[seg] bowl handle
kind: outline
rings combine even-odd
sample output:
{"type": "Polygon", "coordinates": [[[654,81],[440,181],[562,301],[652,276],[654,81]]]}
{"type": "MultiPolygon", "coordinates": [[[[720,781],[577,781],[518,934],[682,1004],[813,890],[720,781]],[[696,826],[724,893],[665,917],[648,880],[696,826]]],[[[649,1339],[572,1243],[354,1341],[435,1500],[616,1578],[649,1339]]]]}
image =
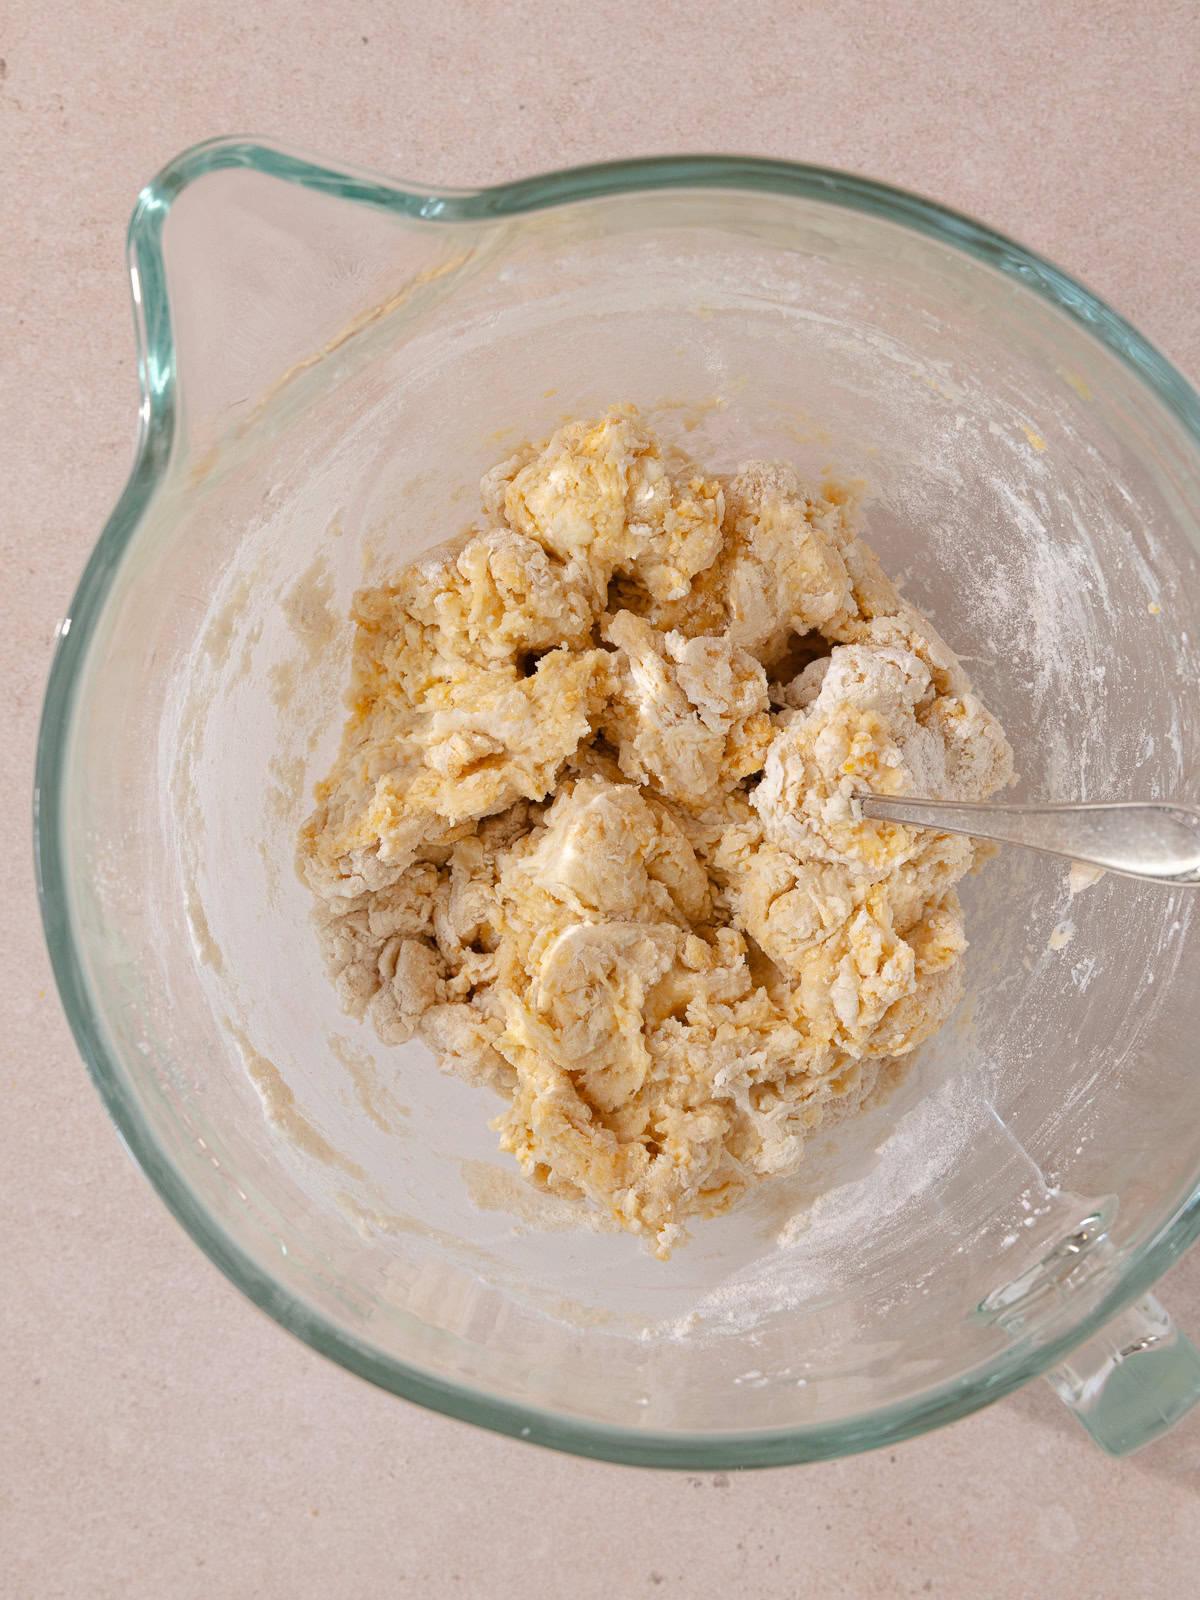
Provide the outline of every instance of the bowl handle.
{"type": "Polygon", "coordinates": [[[1155,1296],[1147,1295],[1116,1317],[1045,1376],[1057,1395],[1075,1414],[1096,1442],[1112,1456],[1124,1456],[1166,1433],[1200,1398],[1200,1355],[1155,1296]]]}

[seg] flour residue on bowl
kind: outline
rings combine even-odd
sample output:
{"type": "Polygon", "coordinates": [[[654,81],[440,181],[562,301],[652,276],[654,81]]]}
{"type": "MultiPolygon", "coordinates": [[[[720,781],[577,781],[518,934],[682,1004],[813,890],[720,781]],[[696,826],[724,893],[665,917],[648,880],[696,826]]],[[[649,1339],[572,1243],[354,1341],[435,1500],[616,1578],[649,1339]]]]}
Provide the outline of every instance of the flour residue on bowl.
{"type": "Polygon", "coordinates": [[[298,1105],[294,1092],[275,1063],[260,1054],[237,1025],[226,1018],[226,1026],[240,1049],[246,1069],[262,1100],[266,1117],[286,1138],[293,1147],[325,1166],[338,1169],[353,1178],[361,1180],[366,1176],[361,1167],[333,1146],[298,1105]]]}
{"type": "Polygon", "coordinates": [[[600,1213],[583,1207],[579,1203],[532,1188],[515,1168],[507,1168],[487,1161],[469,1160],[461,1163],[461,1171],[471,1202],[481,1210],[501,1212],[513,1218],[515,1222],[540,1232],[557,1233],[599,1232],[620,1233],[619,1225],[600,1213]]]}
{"type": "Polygon", "coordinates": [[[409,1108],[398,1101],[394,1095],[383,1083],[378,1063],[371,1052],[356,1045],[342,1033],[330,1032],[327,1036],[327,1043],[331,1054],[346,1071],[358,1102],[376,1126],[386,1134],[395,1136],[403,1119],[409,1115],[409,1108]]]}

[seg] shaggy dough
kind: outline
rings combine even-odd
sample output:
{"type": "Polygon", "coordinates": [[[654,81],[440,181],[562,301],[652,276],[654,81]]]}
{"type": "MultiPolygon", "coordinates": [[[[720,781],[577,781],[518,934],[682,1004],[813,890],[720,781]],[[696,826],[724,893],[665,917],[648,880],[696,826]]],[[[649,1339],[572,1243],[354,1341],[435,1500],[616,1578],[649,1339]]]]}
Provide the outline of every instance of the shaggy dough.
{"type": "Polygon", "coordinates": [[[1000,727],[973,695],[955,655],[896,589],[856,533],[856,494],[839,486],[805,487],[787,466],[753,462],[728,481],[672,470],[632,407],[593,420],[574,422],[490,472],[481,485],[486,524],[356,599],[353,677],[343,747],[300,839],[299,868],[316,896],[322,945],[343,1006],[397,1045],[419,1034],[448,1069],[496,1089],[508,1104],[493,1126],[529,1178],[558,1194],[587,1198],[667,1254],[688,1216],[721,1212],[758,1179],[794,1169],[811,1129],[858,1103],[885,1067],[934,1032],[958,1001],[964,936],[955,884],[983,855],[969,840],[858,818],[855,790],[982,800],[1011,778],[1011,753],[1000,727]]]}

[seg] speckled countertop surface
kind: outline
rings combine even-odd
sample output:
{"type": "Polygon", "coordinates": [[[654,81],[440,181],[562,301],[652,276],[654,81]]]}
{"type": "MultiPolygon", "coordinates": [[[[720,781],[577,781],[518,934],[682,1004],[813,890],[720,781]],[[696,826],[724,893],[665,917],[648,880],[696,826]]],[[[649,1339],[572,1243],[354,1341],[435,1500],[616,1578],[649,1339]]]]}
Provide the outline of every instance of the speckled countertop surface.
{"type": "MultiPolygon", "coordinates": [[[[709,148],[792,157],[853,169],[926,192],[1015,234],[1097,288],[1195,379],[1200,375],[1200,29],[1192,0],[884,3],[766,0],[762,6],[454,0],[442,5],[166,2],[147,10],[88,0],[39,7],[0,5],[0,474],[4,495],[0,657],[3,1091],[0,1134],[0,1590],[7,1600],[356,1596],[787,1597],[801,1596],[1178,1597],[1194,1589],[1200,1562],[1200,1412],[1135,1459],[1103,1458],[1042,1384],[941,1433],[866,1458],[737,1477],[651,1474],[557,1457],[432,1416],[375,1391],[307,1351],[245,1302],[195,1250],[124,1156],[79,1063],[56,1001],[36,915],[28,826],[33,740],[56,620],[129,467],[137,393],[122,236],[139,185],[182,147],[218,133],[260,134],[418,180],[465,185],[596,158],[709,148]]],[[[1194,1337],[1200,1329],[1200,1251],[1166,1278],[1161,1294],[1194,1337]]]]}

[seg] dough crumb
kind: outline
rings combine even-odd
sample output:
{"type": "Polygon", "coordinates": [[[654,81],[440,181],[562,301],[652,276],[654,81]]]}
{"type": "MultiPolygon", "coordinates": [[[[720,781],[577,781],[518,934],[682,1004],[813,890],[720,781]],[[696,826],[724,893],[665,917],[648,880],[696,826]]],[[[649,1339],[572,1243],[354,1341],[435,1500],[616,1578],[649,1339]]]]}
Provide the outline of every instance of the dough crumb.
{"type": "Polygon", "coordinates": [[[1105,876],[1105,869],[1098,866],[1072,861],[1068,873],[1068,897],[1072,899],[1092,886],[1105,876]]]}
{"type": "Polygon", "coordinates": [[[497,1091],[505,1105],[492,1124],[527,1178],[554,1196],[581,1199],[667,1256],[690,1218],[723,1212],[759,1180],[795,1169],[811,1130],[853,1111],[889,1065],[936,1031],[962,996],[963,917],[954,885],[990,853],[967,840],[860,818],[852,802],[859,791],[981,800],[1012,779],[1012,755],[1001,728],[973,694],[958,658],[892,583],[859,535],[859,487],[804,484],[786,463],[751,462],[726,480],[665,454],[633,408],[625,405],[519,451],[483,478],[481,524],[354,600],[355,640],[344,742],[299,839],[298,868],[316,897],[316,923],[331,978],[348,1013],[369,1019],[385,1044],[421,1037],[446,1069],[497,1091]]]}

